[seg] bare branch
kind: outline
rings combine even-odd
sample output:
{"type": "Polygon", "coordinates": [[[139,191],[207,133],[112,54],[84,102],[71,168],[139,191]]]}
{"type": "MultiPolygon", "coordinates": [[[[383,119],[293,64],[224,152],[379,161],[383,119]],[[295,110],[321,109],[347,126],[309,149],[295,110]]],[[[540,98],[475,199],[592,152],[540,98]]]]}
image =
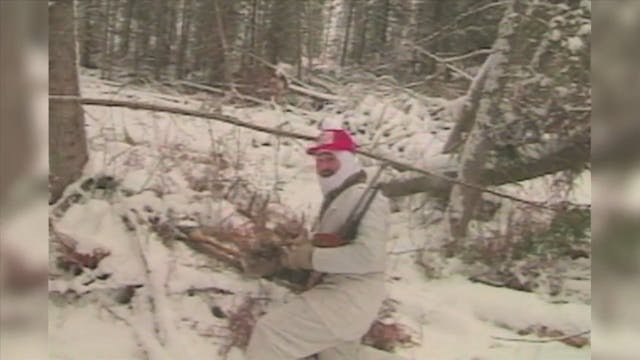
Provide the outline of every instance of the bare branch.
{"type": "Polygon", "coordinates": [[[136,110],[140,110],[157,111],[181,115],[191,116],[210,119],[266,133],[305,140],[315,140],[316,136],[304,135],[285,130],[275,129],[246,122],[233,117],[217,113],[206,112],[168,106],[120,100],[116,100],[93,98],[84,98],[72,96],[51,95],[49,100],[67,102],[78,102],[84,105],[89,105],[113,107],[124,107],[136,110]]]}
{"type": "Polygon", "coordinates": [[[442,58],[442,62],[446,63],[449,62],[454,62],[463,60],[480,55],[490,54],[495,53],[495,51],[491,49],[480,49],[468,53],[466,54],[455,56],[447,58],[442,58]]]}
{"type": "MultiPolygon", "coordinates": [[[[311,93],[315,93],[314,87],[294,77],[286,76],[287,80],[288,80],[299,85],[300,86],[296,86],[292,84],[289,84],[289,88],[307,95],[313,96],[305,93],[303,88],[305,88],[311,92],[311,93]]],[[[242,49],[236,48],[235,50],[242,52],[255,59],[275,71],[277,71],[278,67],[272,64],[266,60],[256,55],[249,51],[242,49]]],[[[328,95],[329,97],[334,95],[328,95]]],[[[331,98],[326,100],[332,100],[331,98]]]]}
{"type": "Polygon", "coordinates": [[[592,330],[586,330],[581,332],[562,336],[542,339],[535,339],[513,338],[508,338],[497,336],[492,336],[492,338],[497,340],[517,342],[540,343],[546,343],[550,342],[561,341],[573,338],[584,336],[590,334],[592,330]]]}
{"type": "Polygon", "coordinates": [[[195,89],[212,93],[217,94],[224,95],[226,92],[223,90],[209,86],[199,84],[184,80],[180,80],[176,82],[176,84],[185,86],[190,87],[195,89]]]}
{"type": "MultiPolygon", "coordinates": [[[[211,119],[254,130],[271,134],[293,138],[312,141],[317,138],[314,136],[304,135],[289,131],[271,128],[254,124],[239,120],[233,117],[221,114],[190,110],[181,108],[135,102],[130,101],[89,98],[71,96],[49,95],[50,101],[58,101],[77,102],[84,105],[92,105],[112,107],[125,107],[133,109],[164,112],[182,115],[211,119]]],[[[384,162],[388,163],[397,169],[413,171],[436,179],[436,181],[453,183],[521,203],[540,208],[555,211],[555,209],[534,201],[523,199],[486,188],[480,185],[465,182],[457,179],[442,175],[376,154],[358,149],[356,152],[364,156],[384,162]]]]}
{"type": "Polygon", "coordinates": [[[444,59],[426,50],[419,46],[414,43],[411,43],[412,47],[419,52],[431,58],[440,63],[442,63],[447,67],[469,80],[473,80],[473,76],[470,75],[464,71],[450,64],[444,59]]]}
{"type": "Polygon", "coordinates": [[[456,17],[452,23],[447,25],[432,33],[426,38],[418,41],[423,45],[428,43],[437,37],[441,35],[446,31],[456,26],[459,21],[472,15],[478,14],[478,13],[495,7],[507,5],[511,2],[508,1],[502,1],[500,2],[490,3],[475,9],[473,9],[456,17]]]}

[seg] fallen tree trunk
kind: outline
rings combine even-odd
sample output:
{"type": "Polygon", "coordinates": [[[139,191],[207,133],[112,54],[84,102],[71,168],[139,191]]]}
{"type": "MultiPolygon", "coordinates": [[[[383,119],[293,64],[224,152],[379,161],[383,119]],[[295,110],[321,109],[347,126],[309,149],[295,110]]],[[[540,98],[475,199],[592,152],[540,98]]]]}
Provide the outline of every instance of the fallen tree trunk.
{"type": "MultiPolygon", "coordinates": [[[[589,133],[584,132],[576,135],[569,139],[553,141],[549,143],[530,147],[528,156],[522,156],[521,160],[510,164],[490,167],[482,171],[481,184],[488,186],[497,186],[524,181],[551,174],[567,169],[583,169],[590,160],[590,150],[589,133]]],[[[447,197],[453,186],[452,182],[433,176],[416,177],[394,180],[382,184],[382,189],[386,196],[391,197],[406,196],[425,192],[438,197],[447,197]]],[[[455,177],[455,173],[446,174],[455,177]]]]}

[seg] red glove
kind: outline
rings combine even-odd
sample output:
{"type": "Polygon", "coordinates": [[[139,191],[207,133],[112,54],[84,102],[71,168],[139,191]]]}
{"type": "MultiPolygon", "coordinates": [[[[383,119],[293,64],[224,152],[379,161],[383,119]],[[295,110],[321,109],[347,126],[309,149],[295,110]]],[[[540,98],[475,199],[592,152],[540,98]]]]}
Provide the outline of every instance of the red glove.
{"type": "Polygon", "coordinates": [[[327,248],[337,247],[345,245],[349,242],[348,241],[335,234],[331,233],[315,233],[312,238],[312,244],[316,247],[327,248]]]}

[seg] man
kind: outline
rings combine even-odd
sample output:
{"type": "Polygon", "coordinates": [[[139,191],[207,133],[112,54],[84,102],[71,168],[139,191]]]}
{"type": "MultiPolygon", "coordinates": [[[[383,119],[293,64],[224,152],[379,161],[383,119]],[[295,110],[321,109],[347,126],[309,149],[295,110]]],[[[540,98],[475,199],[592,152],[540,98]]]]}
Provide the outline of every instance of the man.
{"type": "MultiPolygon", "coordinates": [[[[293,300],[261,317],[254,328],[247,350],[247,359],[252,360],[289,360],[300,359],[317,354],[319,360],[369,360],[402,359],[401,357],[359,344],[360,340],[375,319],[385,297],[385,280],[386,244],[389,227],[389,208],[387,199],[378,194],[371,203],[358,228],[354,239],[346,245],[334,247],[315,247],[310,244],[303,245],[287,251],[282,261],[285,266],[294,269],[309,269],[325,274],[322,281],[293,300]]],[[[324,197],[315,233],[336,233],[349,215],[366,189],[366,175],[354,156],[356,145],[348,133],[341,129],[323,130],[317,145],[308,149],[307,153],[315,157],[316,171],[324,197]]]]}

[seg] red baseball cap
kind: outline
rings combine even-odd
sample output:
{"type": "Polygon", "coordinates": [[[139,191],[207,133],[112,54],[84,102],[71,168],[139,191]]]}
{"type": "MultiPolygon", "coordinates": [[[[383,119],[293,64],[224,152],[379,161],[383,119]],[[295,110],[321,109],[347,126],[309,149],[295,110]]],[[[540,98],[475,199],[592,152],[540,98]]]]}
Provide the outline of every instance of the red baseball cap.
{"type": "Polygon", "coordinates": [[[320,135],[318,136],[316,145],[306,149],[307,154],[314,155],[322,151],[345,151],[356,152],[357,145],[348,132],[342,129],[324,129],[320,135]]]}

